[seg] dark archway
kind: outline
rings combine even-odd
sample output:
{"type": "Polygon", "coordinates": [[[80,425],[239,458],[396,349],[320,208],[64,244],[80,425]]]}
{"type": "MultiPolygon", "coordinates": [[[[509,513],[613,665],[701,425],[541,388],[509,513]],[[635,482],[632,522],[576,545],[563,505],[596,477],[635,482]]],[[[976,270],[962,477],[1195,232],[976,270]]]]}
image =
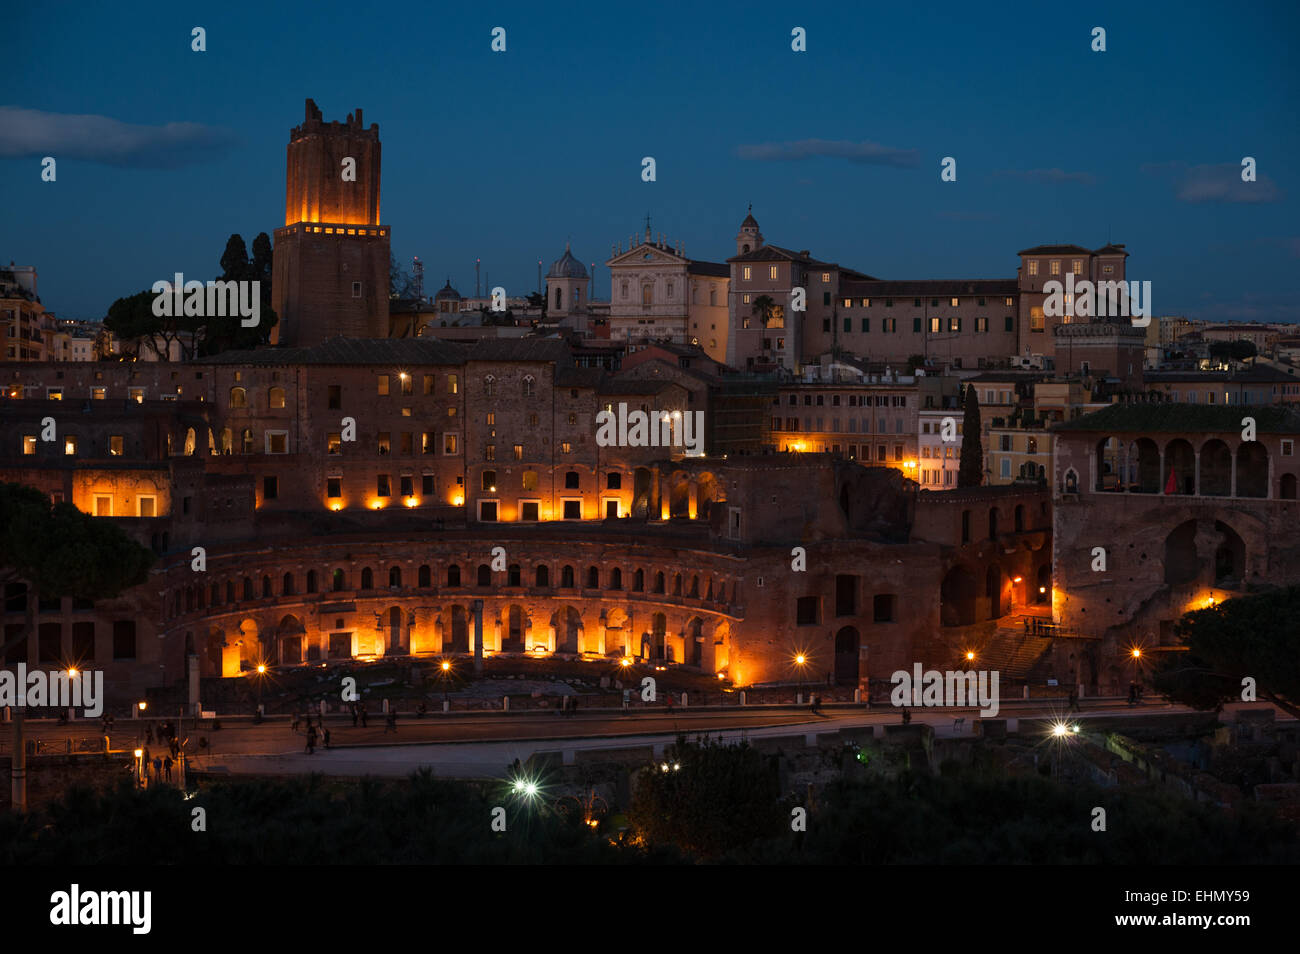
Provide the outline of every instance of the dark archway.
{"type": "Polygon", "coordinates": [[[1297,477],[1293,474],[1283,474],[1280,482],[1279,495],[1281,499],[1293,500],[1297,499],[1297,477]]]}
{"type": "Polygon", "coordinates": [[[1170,482],[1170,474],[1172,474],[1173,494],[1193,495],[1195,491],[1195,455],[1191,445],[1187,440],[1179,438],[1173,440],[1166,446],[1165,461],[1166,472],[1164,476],[1165,485],[1161,490],[1168,490],[1170,482]]]}
{"type": "Polygon", "coordinates": [[[973,573],[961,565],[956,565],[950,569],[945,576],[941,586],[941,626],[960,626],[973,624],[976,620],[976,603],[977,583],[973,573]]]}
{"type": "Polygon", "coordinates": [[[1267,449],[1258,441],[1250,441],[1241,443],[1237,451],[1236,496],[1262,498],[1268,496],[1269,466],[1267,449]]]}
{"type": "Polygon", "coordinates": [[[1039,605],[1049,604],[1051,600],[1051,564],[1044,564],[1037,569],[1034,597],[1034,602],[1039,605]]]}
{"type": "Polygon", "coordinates": [[[1227,445],[1220,439],[1210,439],[1202,445],[1200,456],[1200,494],[1207,496],[1229,496],[1231,492],[1232,476],[1232,455],[1227,445]]]}
{"type": "Polygon", "coordinates": [[[1181,524],[1168,534],[1165,541],[1164,570],[1164,579],[1167,584],[1175,585],[1193,582],[1200,573],[1201,561],[1196,548],[1197,521],[1191,519],[1181,524]]]}
{"type": "Polygon", "coordinates": [[[985,595],[989,605],[989,619],[996,619],[1002,616],[1002,575],[999,568],[995,565],[991,565],[987,568],[986,575],[985,595]]]}

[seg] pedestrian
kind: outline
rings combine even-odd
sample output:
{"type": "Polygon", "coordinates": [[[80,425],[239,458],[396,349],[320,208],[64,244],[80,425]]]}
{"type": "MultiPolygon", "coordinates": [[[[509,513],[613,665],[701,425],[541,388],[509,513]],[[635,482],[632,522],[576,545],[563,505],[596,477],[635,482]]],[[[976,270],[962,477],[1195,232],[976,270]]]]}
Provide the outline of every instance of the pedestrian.
{"type": "Polygon", "coordinates": [[[164,767],[166,781],[170,782],[172,779],[172,772],[173,760],[169,755],[163,762],[163,769],[164,767]]]}
{"type": "Polygon", "coordinates": [[[162,757],[155,757],[153,762],[154,770],[154,776],[155,780],[161,780],[162,774],[162,757]]]}
{"type": "Polygon", "coordinates": [[[295,713],[291,726],[291,731],[296,735],[301,724],[301,713],[295,713]]]}
{"type": "Polygon", "coordinates": [[[910,708],[904,707],[902,711],[902,724],[906,725],[910,724],[911,719],[910,708]]]}
{"type": "Polygon", "coordinates": [[[151,763],[151,757],[149,748],[146,745],[143,749],[142,757],[145,774],[147,775],[149,770],[149,766],[151,763]]]}
{"type": "Polygon", "coordinates": [[[820,714],[819,710],[820,702],[820,695],[817,693],[810,693],[811,712],[814,714],[820,714]]]}
{"type": "Polygon", "coordinates": [[[386,733],[390,731],[396,733],[396,712],[391,712],[386,716],[385,723],[385,731],[386,733]]]}
{"type": "Polygon", "coordinates": [[[572,696],[571,713],[572,716],[576,716],[576,711],[579,704],[579,700],[577,696],[572,696]]]}
{"type": "Polygon", "coordinates": [[[323,740],[324,748],[329,749],[330,747],[330,740],[331,736],[329,728],[323,728],[323,740]]]}
{"type": "Polygon", "coordinates": [[[625,712],[629,711],[631,693],[630,689],[623,689],[622,694],[622,707],[625,712]]]}
{"type": "Polygon", "coordinates": [[[314,754],[314,750],[316,742],[316,732],[315,728],[309,725],[307,731],[306,754],[314,754]]]}
{"type": "Polygon", "coordinates": [[[673,712],[674,702],[671,691],[667,693],[665,693],[665,703],[666,707],[669,712],[673,712]]]}

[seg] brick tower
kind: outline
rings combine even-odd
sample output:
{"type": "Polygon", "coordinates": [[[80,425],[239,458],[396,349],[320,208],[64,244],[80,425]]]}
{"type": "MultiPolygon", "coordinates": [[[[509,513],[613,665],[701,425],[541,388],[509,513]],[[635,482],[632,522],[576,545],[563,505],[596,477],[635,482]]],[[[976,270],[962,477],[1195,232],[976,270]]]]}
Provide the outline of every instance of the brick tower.
{"type": "Polygon", "coordinates": [[[360,108],[344,122],[325,123],[314,101],[307,98],[305,122],[291,131],[287,154],[285,226],[275,230],[273,265],[273,305],[279,320],[271,342],[295,346],[312,345],[334,335],[363,338],[388,337],[390,239],[388,228],[379,223],[381,147],[377,124],[364,128],[360,108]],[[349,170],[348,158],[355,161],[355,180],[349,170]]]}

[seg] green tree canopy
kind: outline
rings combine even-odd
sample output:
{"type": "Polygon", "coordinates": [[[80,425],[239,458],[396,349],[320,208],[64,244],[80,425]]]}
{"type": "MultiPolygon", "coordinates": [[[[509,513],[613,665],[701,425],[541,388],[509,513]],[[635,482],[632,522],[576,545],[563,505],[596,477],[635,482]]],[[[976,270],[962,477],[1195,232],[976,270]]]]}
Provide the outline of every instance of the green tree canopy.
{"type": "Polygon", "coordinates": [[[1175,626],[1175,633],[1183,639],[1188,651],[1169,655],[1153,680],[1157,688],[1179,702],[1200,709],[1214,709],[1229,701],[1241,701],[1244,680],[1249,677],[1255,681],[1257,698],[1268,701],[1300,718],[1300,621],[1300,585],[1260,594],[1237,597],[1184,615],[1175,626]]]}

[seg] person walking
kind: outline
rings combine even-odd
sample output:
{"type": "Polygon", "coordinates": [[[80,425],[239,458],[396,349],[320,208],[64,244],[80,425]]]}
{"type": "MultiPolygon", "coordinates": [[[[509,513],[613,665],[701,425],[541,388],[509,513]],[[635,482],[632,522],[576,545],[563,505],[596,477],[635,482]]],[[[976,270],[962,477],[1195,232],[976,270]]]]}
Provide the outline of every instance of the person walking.
{"type": "Polygon", "coordinates": [[[367,709],[363,703],[360,709],[360,719],[362,728],[368,728],[368,714],[367,709]]]}
{"type": "Polygon", "coordinates": [[[623,689],[622,694],[622,707],[624,712],[628,712],[630,707],[631,689],[623,689]]]}
{"type": "Polygon", "coordinates": [[[172,773],[173,759],[169,756],[163,760],[163,766],[165,773],[165,778],[169,783],[172,779],[172,773]]]}
{"type": "Polygon", "coordinates": [[[314,754],[314,751],[316,743],[316,731],[314,726],[309,725],[307,729],[306,754],[314,754]]]}
{"type": "Polygon", "coordinates": [[[295,713],[291,726],[291,731],[296,735],[298,731],[301,723],[301,713],[295,713]]]}
{"type": "Polygon", "coordinates": [[[330,739],[331,737],[329,728],[324,728],[322,734],[324,748],[328,750],[330,747],[330,739]]]}

